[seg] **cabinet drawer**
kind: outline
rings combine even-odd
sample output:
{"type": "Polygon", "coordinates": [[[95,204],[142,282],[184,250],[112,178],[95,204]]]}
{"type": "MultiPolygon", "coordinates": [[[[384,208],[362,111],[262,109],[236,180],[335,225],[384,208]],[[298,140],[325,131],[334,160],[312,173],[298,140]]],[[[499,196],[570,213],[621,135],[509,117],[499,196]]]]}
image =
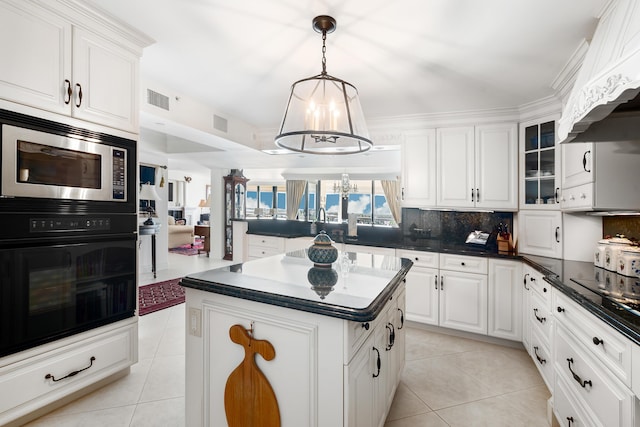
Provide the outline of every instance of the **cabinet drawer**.
{"type": "Polygon", "coordinates": [[[248,251],[248,258],[261,258],[281,254],[283,251],[273,248],[267,247],[253,246],[249,246],[248,251]]]}
{"type": "Polygon", "coordinates": [[[397,250],[396,257],[406,258],[412,261],[415,267],[438,268],[439,266],[439,254],[432,252],[415,251],[409,250],[397,250]]]}
{"type": "Polygon", "coordinates": [[[362,344],[370,335],[375,327],[379,323],[379,319],[368,322],[364,322],[344,321],[346,330],[344,335],[346,340],[345,347],[345,364],[348,364],[356,353],[362,344]]]}
{"type": "Polygon", "coordinates": [[[284,242],[283,238],[279,237],[258,235],[248,235],[248,243],[249,247],[253,246],[257,246],[265,248],[269,248],[279,251],[275,253],[284,252],[284,242]]]}
{"type": "Polygon", "coordinates": [[[530,323],[532,330],[537,330],[540,336],[544,341],[545,345],[550,346],[552,334],[553,317],[545,302],[537,294],[533,293],[531,296],[531,301],[529,309],[530,323]]]}
{"type": "Polygon", "coordinates": [[[557,322],[555,338],[555,363],[556,375],[560,375],[564,378],[575,395],[584,402],[582,406],[588,409],[592,418],[598,420],[600,424],[610,426],[632,426],[633,404],[634,396],[630,391],[587,350],[578,343],[572,334],[562,322],[557,322]]]}
{"type": "Polygon", "coordinates": [[[0,402],[0,424],[4,424],[5,416],[13,418],[25,415],[36,407],[43,406],[96,382],[132,365],[136,358],[135,346],[137,335],[135,326],[121,328],[81,341],[5,366],[0,369],[0,389],[12,391],[4,394],[0,402]],[[79,372],[64,379],[64,377],[75,371],[79,372]],[[92,356],[96,359],[91,361],[92,356]]]}
{"type": "Polygon", "coordinates": [[[618,377],[626,386],[631,387],[632,343],[571,300],[559,292],[554,290],[553,299],[554,314],[558,322],[563,322],[573,334],[574,338],[593,354],[603,365],[618,377]]]}
{"type": "Polygon", "coordinates": [[[536,271],[532,269],[528,275],[525,278],[527,285],[529,288],[535,291],[533,294],[537,294],[541,299],[545,307],[549,310],[551,309],[551,291],[552,287],[549,283],[545,281],[543,275],[536,271]]]}
{"type": "Polygon", "coordinates": [[[539,334],[537,330],[532,329],[530,354],[533,360],[548,388],[552,390],[554,379],[554,367],[551,350],[544,339],[539,334]]]}
{"type": "Polygon", "coordinates": [[[483,257],[477,257],[448,254],[440,254],[439,261],[439,268],[441,269],[464,272],[486,274],[488,273],[488,259],[483,257]]]}
{"type": "Polygon", "coordinates": [[[569,425],[572,427],[590,427],[594,425],[587,415],[585,410],[581,407],[577,400],[573,397],[569,386],[563,376],[556,376],[553,396],[554,406],[554,410],[556,417],[560,423],[560,425],[569,425]]]}

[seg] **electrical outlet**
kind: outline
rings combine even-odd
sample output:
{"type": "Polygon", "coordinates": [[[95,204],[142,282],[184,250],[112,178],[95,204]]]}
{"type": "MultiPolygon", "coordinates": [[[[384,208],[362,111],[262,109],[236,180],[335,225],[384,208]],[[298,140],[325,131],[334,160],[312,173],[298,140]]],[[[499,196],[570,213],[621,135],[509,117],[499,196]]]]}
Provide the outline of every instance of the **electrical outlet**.
{"type": "Polygon", "coordinates": [[[190,307],[189,310],[188,322],[190,335],[198,337],[202,337],[202,313],[200,309],[190,307]]]}

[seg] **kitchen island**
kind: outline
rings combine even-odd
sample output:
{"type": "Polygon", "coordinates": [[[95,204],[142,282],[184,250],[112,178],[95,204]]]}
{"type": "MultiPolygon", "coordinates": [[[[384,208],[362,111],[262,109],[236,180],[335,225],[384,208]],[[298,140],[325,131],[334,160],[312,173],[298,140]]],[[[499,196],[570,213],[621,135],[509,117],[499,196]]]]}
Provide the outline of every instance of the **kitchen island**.
{"type": "MultiPolygon", "coordinates": [[[[394,396],[404,362],[404,279],[412,264],[408,259],[343,251],[332,268],[317,268],[306,256],[305,249],[190,275],[180,281],[186,292],[186,425],[221,426],[228,425],[225,410],[225,388],[232,372],[241,364],[252,341],[266,340],[276,354],[272,358],[255,355],[255,363],[273,389],[282,426],[382,426],[394,396]],[[244,347],[230,337],[230,330],[236,325],[242,326],[250,344],[244,347]]],[[[246,405],[246,413],[255,412],[256,405],[246,405]]],[[[259,387],[249,384],[241,390],[259,387]]]]}

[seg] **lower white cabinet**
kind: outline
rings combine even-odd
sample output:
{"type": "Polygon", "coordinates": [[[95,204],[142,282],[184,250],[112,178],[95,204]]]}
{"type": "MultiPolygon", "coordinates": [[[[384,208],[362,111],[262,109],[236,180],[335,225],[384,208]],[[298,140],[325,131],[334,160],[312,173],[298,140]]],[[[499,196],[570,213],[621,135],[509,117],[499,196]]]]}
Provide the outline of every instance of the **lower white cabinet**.
{"type": "Polygon", "coordinates": [[[522,262],[503,259],[489,259],[488,286],[488,335],[511,340],[522,341],[522,299],[523,287],[520,280],[522,275],[522,262]]]}
{"type": "Polygon", "coordinates": [[[276,255],[285,252],[285,239],[282,237],[259,235],[248,234],[248,243],[247,247],[248,251],[248,260],[255,259],[276,255]]]}
{"type": "Polygon", "coordinates": [[[440,299],[439,308],[440,326],[481,334],[487,334],[487,275],[468,273],[453,271],[441,271],[440,282],[440,299]]]}
{"type": "Polygon", "coordinates": [[[186,425],[226,425],[224,402],[225,385],[230,373],[240,364],[244,357],[243,347],[229,340],[229,328],[238,324],[252,331],[253,338],[268,340],[275,349],[275,358],[267,361],[256,355],[256,363],[270,383],[277,398],[282,426],[383,426],[400,379],[400,372],[404,365],[405,328],[404,286],[400,285],[376,319],[370,322],[355,322],[257,302],[186,288],[187,312],[201,313],[202,329],[199,335],[188,328],[186,339],[186,416],[186,425]]]}
{"type": "Polygon", "coordinates": [[[4,425],[12,421],[26,416],[41,408],[95,383],[125,370],[138,361],[137,346],[138,342],[137,317],[135,317],[83,333],[0,359],[0,388],[3,392],[0,401],[0,425],[4,425]]]}

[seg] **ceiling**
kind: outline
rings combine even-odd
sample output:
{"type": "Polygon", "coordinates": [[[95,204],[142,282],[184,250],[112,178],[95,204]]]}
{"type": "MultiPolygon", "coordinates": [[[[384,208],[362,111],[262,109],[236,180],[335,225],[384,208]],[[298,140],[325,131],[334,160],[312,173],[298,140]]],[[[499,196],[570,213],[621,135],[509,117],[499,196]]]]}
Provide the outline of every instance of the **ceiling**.
{"type": "MultiPolygon", "coordinates": [[[[315,15],[328,14],[337,19],[337,30],[327,36],[327,73],[350,82],[358,88],[366,120],[427,114],[516,107],[552,95],[551,84],[582,40],[592,35],[598,15],[608,0],[311,0],[86,0],[150,36],[157,42],[146,48],[141,63],[141,76],[162,83],[177,93],[197,100],[231,117],[239,119],[259,129],[276,129],[280,123],[291,83],[321,72],[321,36],[312,29],[311,22],[315,15]]],[[[190,146],[191,138],[181,134],[171,150],[170,160],[190,159],[213,166],[242,167],[246,164],[285,168],[358,163],[377,167],[400,159],[398,154],[372,153],[367,157],[335,156],[342,159],[318,159],[325,156],[271,156],[252,150],[229,150],[212,141],[203,143],[220,151],[203,150],[201,156],[193,155],[198,146],[190,146]]],[[[150,122],[142,118],[143,127],[150,122]]]]}

